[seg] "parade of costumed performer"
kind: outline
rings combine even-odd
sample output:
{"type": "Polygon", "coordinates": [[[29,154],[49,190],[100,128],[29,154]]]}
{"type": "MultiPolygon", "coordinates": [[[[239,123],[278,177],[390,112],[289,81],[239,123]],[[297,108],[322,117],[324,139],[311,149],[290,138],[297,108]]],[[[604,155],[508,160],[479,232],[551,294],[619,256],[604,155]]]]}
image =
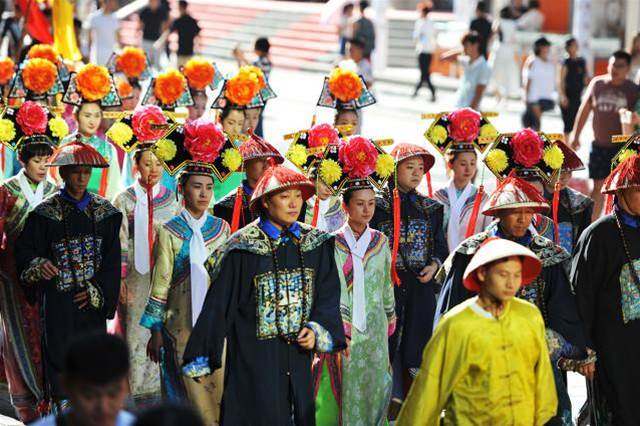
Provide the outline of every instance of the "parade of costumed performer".
{"type": "Polygon", "coordinates": [[[104,108],[121,106],[121,101],[118,95],[114,80],[106,67],[93,64],[85,64],[77,72],[72,74],[63,98],[63,102],[74,106],[75,117],[78,124],[77,133],[68,136],[62,143],[66,144],[76,140],[79,134],[82,141],[96,149],[106,160],[109,166],[100,170],[93,169],[89,183],[88,191],[111,200],[122,189],[121,170],[116,147],[107,141],[96,135],[102,123],[104,108]]]}
{"type": "Polygon", "coordinates": [[[2,312],[4,346],[2,351],[4,368],[12,399],[20,420],[25,423],[39,418],[38,405],[44,398],[41,343],[40,306],[33,294],[20,290],[14,254],[15,241],[22,231],[27,215],[48,197],[59,189],[46,179],[48,161],[59,142],[68,132],[68,126],[62,118],[49,112],[45,107],[32,101],[25,101],[20,108],[8,108],[3,111],[0,120],[0,142],[9,150],[16,150],[22,168],[17,175],[6,180],[0,187],[0,239],[5,241],[0,251],[0,268],[3,273],[3,283],[0,294],[0,308],[2,312]]]}
{"type": "MultiPolygon", "coordinates": [[[[162,174],[166,172],[159,157],[165,152],[155,146],[155,142],[160,140],[167,132],[167,128],[158,125],[166,124],[167,120],[160,107],[148,105],[137,108],[130,119],[117,121],[107,132],[107,138],[132,153],[134,168],[137,172],[135,182],[115,197],[113,203],[124,215],[120,233],[122,252],[121,270],[122,280],[120,299],[116,324],[111,326],[124,337],[129,347],[130,364],[129,383],[130,394],[137,407],[144,407],[161,401],[161,383],[159,366],[147,358],[147,345],[150,335],[149,330],[139,324],[140,319],[147,303],[151,285],[151,274],[153,267],[153,247],[157,241],[159,228],[178,213],[180,209],[175,193],[160,182],[162,174]]],[[[168,144],[170,149],[170,142],[157,142],[161,148],[168,144]]]]}
{"type": "Polygon", "coordinates": [[[447,186],[436,191],[433,198],[445,206],[444,212],[445,232],[449,251],[453,251],[462,240],[483,230],[490,222],[490,218],[480,214],[482,207],[487,202],[487,196],[484,192],[483,181],[478,188],[474,183],[478,170],[478,150],[481,154],[498,136],[498,132],[485,116],[470,108],[461,108],[448,113],[439,113],[425,134],[426,139],[443,155],[450,178],[447,186]]]}
{"type": "Polygon", "coordinates": [[[118,93],[122,101],[124,111],[132,111],[138,106],[142,93],[142,83],[151,77],[149,61],[143,50],[137,47],[127,46],[121,50],[113,53],[108,62],[107,66],[112,75],[116,76],[116,85],[118,89],[118,93]]]}
{"type": "Polygon", "coordinates": [[[220,405],[223,387],[222,370],[198,383],[181,374],[180,366],[187,342],[198,317],[203,310],[204,298],[212,281],[206,273],[205,262],[216,250],[220,249],[230,234],[229,225],[223,220],[210,214],[209,209],[215,180],[223,181],[241,166],[241,156],[216,123],[210,119],[202,118],[185,123],[171,131],[156,143],[153,149],[170,175],[178,174],[178,187],[185,205],[179,213],[159,227],[156,240],[151,290],[139,324],[152,331],[147,350],[151,360],[160,364],[163,398],[193,404],[209,425],[220,421],[220,405]]]}
{"type": "Polygon", "coordinates": [[[120,287],[120,261],[121,251],[118,233],[121,225],[122,214],[105,199],[87,190],[93,168],[105,168],[109,165],[97,150],[79,139],[62,146],[55,152],[48,165],[52,167],[58,167],[64,185],[60,191],[43,201],[28,215],[22,231],[15,243],[15,253],[17,272],[26,291],[35,291],[41,304],[43,330],[42,347],[44,375],[44,399],[50,400],[60,408],[67,396],[59,379],[66,346],[71,338],[79,333],[97,330],[106,331],[106,320],[114,318],[120,287]]]}
{"type": "Polygon", "coordinates": [[[331,190],[341,194],[348,220],[335,233],[336,242],[335,257],[341,284],[341,296],[340,307],[348,348],[340,354],[317,354],[313,365],[314,381],[316,396],[316,425],[355,424],[381,425],[385,424],[392,386],[389,361],[388,338],[394,332],[396,323],[394,293],[391,277],[391,251],[388,239],[384,234],[368,227],[376,209],[375,190],[382,188],[394,171],[394,160],[371,140],[360,136],[353,136],[338,146],[334,145],[327,147],[318,168],[323,179],[331,182],[331,190]]]}
{"type": "Polygon", "coordinates": [[[389,342],[389,350],[394,370],[394,406],[404,398],[420,365],[421,354],[432,333],[433,317],[436,306],[436,292],[434,275],[448,254],[447,245],[443,230],[443,205],[417,192],[417,188],[436,159],[423,147],[407,143],[398,143],[391,152],[395,165],[394,173],[376,199],[376,211],[370,224],[371,228],[379,230],[387,236],[392,250],[392,275],[394,285],[396,314],[398,321],[396,329],[389,342]]]}
{"type": "Polygon", "coordinates": [[[201,377],[223,368],[222,362],[225,337],[226,349],[225,385],[222,407],[223,424],[231,425],[242,424],[315,425],[314,400],[311,364],[314,352],[336,352],[346,348],[340,309],[340,283],[334,257],[335,244],[332,236],[297,221],[303,203],[314,193],[314,185],[304,175],[281,166],[275,166],[268,169],[257,184],[252,196],[250,207],[258,213],[259,219],[236,232],[215,256],[210,257],[207,268],[213,282],[184,354],[184,373],[192,377],[201,377]]]}
{"type": "Polygon", "coordinates": [[[242,143],[238,149],[242,157],[242,169],[245,173],[246,177],[236,191],[230,193],[214,205],[214,214],[228,222],[231,227],[232,233],[254,221],[257,217],[254,212],[249,207],[250,200],[257,183],[269,167],[283,163],[284,159],[275,147],[250,131],[250,138],[242,143]]]}
{"type": "MultiPolygon", "coordinates": [[[[338,145],[341,141],[339,131],[330,124],[323,123],[321,124],[313,124],[311,128],[297,132],[291,136],[292,141],[285,156],[290,161],[304,174],[316,184],[316,194],[309,199],[303,207],[304,217],[304,222],[326,232],[333,232],[339,229],[346,222],[346,215],[342,207],[342,203],[339,193],[335,191],[320,178],[318,169],[327,145],[338,145]]],[[[289,135],[284,137],[287,139],[289,135]]]]}
{"type": "Polygon", "coordinates": [[[530,303],[515,297],[521,288],[532,286],[542,267],[542,262],[532,251],[521,245],[508,240],[493,237],[484,241],[465,268],[463,279],[465,288],[477,295],[457,306],[443,317],[424,351],[422,365],[396,423],[401,426],[448,424],[515,424],[544,425],[556,414],[557,399],[555,393],[548,390],[554,387],[554,379],[547,350],[544,321],[538,308],[530,303]],[[474,348],[474,356],[468,356],[468,348],[474,348]]]}
{"type": "Polygon", "coordinates": [[[207,87],[212,91],[217,89],[219,83],[224,80],[222,74],[215,64],[202,57],[192,57],[181,67],[181,71],[185,77],[193,100],[193,105],[187,106],[188,112],[188,120],[194,120],[200,118],[206,113],[208,100],[207,87]]]}
{"type": "MultiPolygon", "coordinates": [[[[233,143],[238,147],[248,139],[248,129],[245,125],[246,114],[248,110],[264,107],[266,101],[275,97],[275,93],[270,88],[261,70],[254,66],[245,65],[239,68],[236,74],[224,80],[220,93],[213,103],[212,108],[220,111],[218,117],[223,130],[233,143]]],[[[243,173],[236,173],[224,182],[217,182],[215,188],[215,200],[221,200],[228,194],[238,188],[245,177],[243,173]]]]}

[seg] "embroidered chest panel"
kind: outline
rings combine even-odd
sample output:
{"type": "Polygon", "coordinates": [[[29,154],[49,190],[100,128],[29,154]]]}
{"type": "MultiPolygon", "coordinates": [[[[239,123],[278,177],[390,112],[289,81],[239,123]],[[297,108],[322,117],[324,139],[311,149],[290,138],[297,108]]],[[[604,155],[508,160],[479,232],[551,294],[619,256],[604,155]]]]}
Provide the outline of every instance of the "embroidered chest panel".
{"type": "Polygon", "coordinates": [[[95,237],[92,235],[83,235],[62,240],[53,244],[53,252],[59,272],[56,282],[56,287],[58,291],[65,292],[73,290],[76,282],[81,286],[87,281],[93,278],[96,272],[100,268],[101,262],[101,250],[103,241],[101,237],[95,237]]]}
{"type": "Polygon", "coordinates": [[[279,337],[295,336],[308,321],[312,305],[314,270],[310,268],[304,268],[304,282],[299,268],[278,270],[276,283],[276,274],[272,271],[254,276],[257,309],[256,310],[257,320],[256,330],[258,339],[269,339],[279,337]]]}
{"type": "MultiPolygon", "coordinates": [[[[619,279],[621,288],[621,301],[623,321],[624,323],[628,323],[630,321],[640,319],[640,290],[636,283],[629,263],[625,263],[622,268],[619,279]]],[[[633,260],[633,268],[640,277],[640,259],[633,260]]]]}
{"type": "MultiPolygon", "coordinates": [[[[426,263],[430,261],[433,251],[433,230],[429,221],[424,219],[412,218],[407,219],[403,218],[400,229],[400,240],[399,251],[396,262],[396,268],[399,270],[406,270],[405,265],[412,269],[422,269],[426,263]]],[[[380,229],[384,234],[388,236],[390,247],[393,247],[393,224],[390,220],[380,223],[380,229]]]]}

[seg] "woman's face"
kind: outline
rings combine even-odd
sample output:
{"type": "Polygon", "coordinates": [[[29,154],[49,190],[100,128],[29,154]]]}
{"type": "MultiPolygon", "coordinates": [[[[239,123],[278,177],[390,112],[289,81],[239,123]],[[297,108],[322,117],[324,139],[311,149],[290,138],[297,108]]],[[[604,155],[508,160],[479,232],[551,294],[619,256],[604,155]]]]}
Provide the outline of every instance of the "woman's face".
{"type": "Polygon", "coordinates": [[[136,164],[138,170],[140,174],[140,180],[144,185],[153,186],[159,182],[162,174],[162,164],[158,158],[154,155],[152,151],[148,150],[143,152],[139,157],[136,164]]]}
{"type": "Polygon", "coordinates": [[[348,130],[343,131],[339,132],[344,136],[351,136],[355,134],[357,130],[358,122],[358,114],[354,111],[344,110],[336,114],[334,126],[340,126],[349,125],[352,127],[348,130]]]}
{"type": "Polygon", "coordinates": [[[289,189],[277,193],[271,196],[266,197],[262,202],[269,219],[283,227],[288,227],[295,222],[300,214],[303,202],[302,192],[298,189],[289,189]]]}
{"type": "Polygon", "coordinates": [[[239,110],[231,110],[227,116],[222,120],[223,131],[229,135],[238,135],[242,133],[242,129],[244,122],[245,116],[243,111],[239,110]]]}
{"type": "Polygon", "coordinates": [[[411,157],[400,162],[397,167],[397,180],[399,189],[404,192],[408,192],[416,188],[417,188],[425,174],[423,157],[411,157]]]}
{"type": "Polygon", "coordinates": [[[375,211],[375,192],[371,189],[360,189],[352,192],[348,202],[344,204],[345,209],[348,215],[350,222],[362,226],[367,226],[371,220],[375,211]]]}
{"type": "Polygon", "coordinates": [[[88,137],[95,135],[99,128],[102,120],[102,108],[96,103],[85,103],[81,105],[77,114],[78,128],[79,131],[83,136],[88,137]]]}
{"type": "Polygon", "coordinates": [[[243,130],[246,131],[249,129],[255,131],[257,127],[260,117],[262,110],[261,108],[253,108],[244,111],[245,117],[243,125],[243,130]]]}
{"type": "Polygon", "coordinates": [[[455,182],[465,186],[471,182],[477,171],[477,162],[475,153],[471,152],[462,152],[457,154],[454,159],[450,164],[450,168],[453,174],[453,177],[455,182]]]}
{"type": "Polygon", "coordinates": [[[188,107],[189,117],[188,115],[189,120],[195,120],[203,116],[205,112],[206,108],[207,100],[206,96],[200,93],[193,96],[194,105],[188,107]]]}
{"type": "Polygon", "coordinates": [[[37,155],[29,159],[27,163],[23,165],[26,174],[34,183],[39,183],[45,179],[47,170],[46,165],[50,157],[49,155],[37,155]]]}

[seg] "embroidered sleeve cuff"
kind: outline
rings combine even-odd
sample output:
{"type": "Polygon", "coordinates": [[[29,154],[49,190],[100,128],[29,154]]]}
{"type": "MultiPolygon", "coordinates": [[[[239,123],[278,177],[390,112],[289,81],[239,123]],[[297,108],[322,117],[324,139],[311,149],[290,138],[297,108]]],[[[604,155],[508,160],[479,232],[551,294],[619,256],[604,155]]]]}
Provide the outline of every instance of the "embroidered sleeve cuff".
{"type": "Polygon", "coordinates": [[[350,338],[351,338],[352,332],[352,327],[351,323],[348,322],[343,320],[343,325],[344,329],[345,337],[350,338]]]}
{"type": "Polygon", "coordinates": [[[94,283],[90,281],[86,282],[87,287],[87,291],[89,298],[89,303],[92,308],[99,310],[103,308],[104,304],[104,297],[101,290],[99,286],[94,283]]]}
{"type": "Polygon", "coordinates": [[[192,378],[196,378],[208,375],[212,373],[211,369],[209,365],[209,357],[198,357],[193,360],[182,367],[182,371],[185,376],[192,378]]]}
{"type": "Polygon", "coordinates": [[[315,348],[316,352],[331,352],[333,348],[333,340],[329,332],[323,327],[319,323],[311,321],[306,326],[312,330],[315,334],[315,348]]]}
{"type": "Polygon", "coordinates": [[[165,313],[166,303],[152,298],[149,299],[145,308],[145,311],[140,320],[140,325],[146,328],[153,330],[158,330],[162,328],[164,321],[165,317],[165,313]]]}
{"type": "Polygon", "coordinates": [[[22,282],[30,284],[33,284],[44,279],[43,278],[41,272],[41,265],[47,262],[48,259],[41,257],[36,257],[30,262],[28,267],[22,273],[20,277],[22,282]]]}
{"type": "Polygon", "coordinates": [[[387,336],[391,336],[394,334],[396,327],[396,319],[395,314],[390,320],[389,318],[388,325],[387,336]]]}

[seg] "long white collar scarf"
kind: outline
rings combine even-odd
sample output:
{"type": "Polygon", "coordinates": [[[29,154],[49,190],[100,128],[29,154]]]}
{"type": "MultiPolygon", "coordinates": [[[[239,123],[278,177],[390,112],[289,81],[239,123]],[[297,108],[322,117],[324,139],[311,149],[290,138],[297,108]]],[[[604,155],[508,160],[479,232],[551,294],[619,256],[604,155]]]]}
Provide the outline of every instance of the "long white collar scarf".
{"type": "Polygon", "coordinates": [[[202,228],[205,224],[208,217],[207,213],[203,214],[200,219],[195,219],[185,208],[181,214],[183,218],[192,231],[192,235],[189,243],[191,295],[192,325],[195,325],[197,319],[201,311],[208,288],[208,277],[204,264],[207,258],[207,252],[205,243],[202,232],[202,228]]]}
{"type": "Polygon", "coordinates": [[[24,169],[21,169],[18,174],[18,183],[23,195],[29,204],[29,206],[32,210],[34,208],[42,202],[44,195],[44,188],[46,184],[46,178],[37,184],[35,192],[32,189],[24,169]]]}
{"type": "Polygon", "coordinates": [[[355,235],[347,222],[341,229],[351,253],[353,268],[352,303],[352,325],[361,332],[366,331],[366,308],[365,287],[364,258],[369,245],[371,241],[371,231],[368,226],[356,242],[355,235]]]}
{"type": "MultiPolygon", "coordinates": [[[[134,260],[136,271],[142,275],[149,273],[150,269],[150,259],[148,241],[148,227],[149,223],[148,210],[147,194],[137,179],[133,186],[136,198],[134,213],[134,260]]],[[[160,184],[155,184],[152,189],[152,199],[158,196],[160,189],[160,184]]]]}
{"type": "Polygon", "coordinates": [[[475,187],[469,183],[463,190],[459,197],[457,195],[457,191],[452,178],[447,189],[450,211],[447,232],[447,239],[449,250],[453,251],[463,239],[464,235],[460,235],[462,223],[460,222],[462,210],[466,201],[475,187]]]}

